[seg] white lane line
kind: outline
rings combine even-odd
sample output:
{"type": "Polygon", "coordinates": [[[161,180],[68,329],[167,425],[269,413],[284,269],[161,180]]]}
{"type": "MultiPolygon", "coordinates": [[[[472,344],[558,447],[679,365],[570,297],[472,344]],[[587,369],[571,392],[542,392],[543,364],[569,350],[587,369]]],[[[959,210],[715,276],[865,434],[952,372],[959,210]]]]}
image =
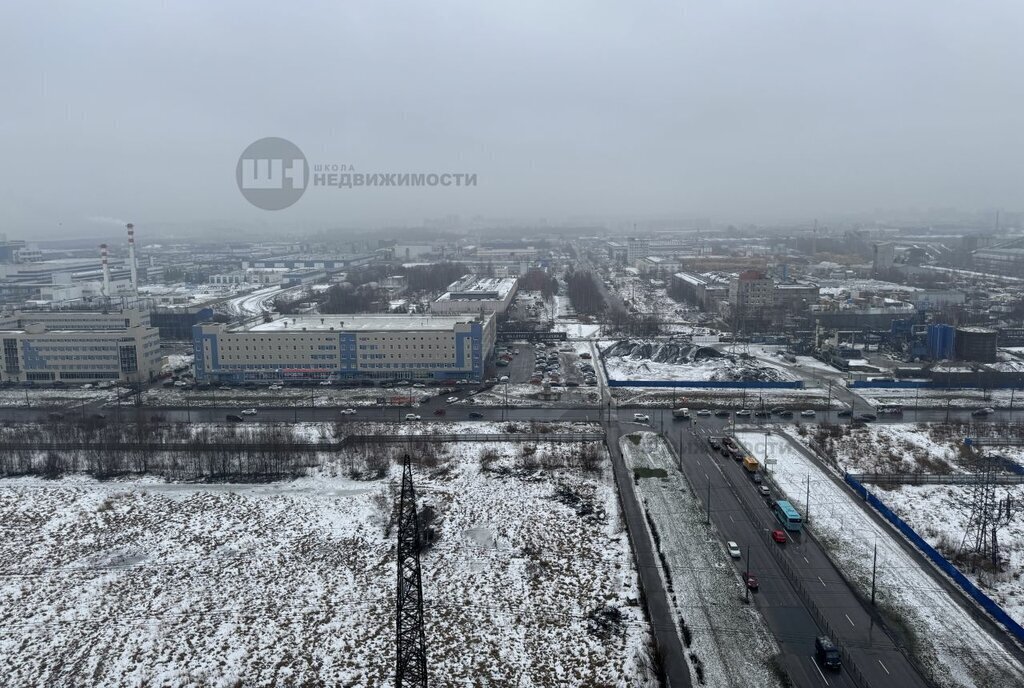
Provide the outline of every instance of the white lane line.
{"type": "Polygon", "coordinates": [[[848,614],[844,614],[851,625],[851,626],[855,626],[855,624],[849,616],[848,614]]]}
{"type": "Polygon", "coordinates": [[[734,523],[735,523],[735,521],[731,514],[730,516],[729,514],[730,521],[734,523]]]}
{"type": "Polygon", "coordinates": [[[823,681],[826,686],[830,684],[829,683],[817,663],[814,656],[811,656],[811,663],[816,669],[823,681]]]}
{"type": "Polygon", "coordinates": [[[820,576],[818,576],[818,580],[820,581],[823,586],[823,587],[827,587],[826,583],[824,582],[820,576]]]}
{"type": "Polygon", "coordinates": [[[809,566],[809,560],[805,557],[807,556],[802,557],[804,558],[806,564],[807,563],[809,566]]]}
{"type": "Polygon", "coordinates": [[[878,662],[888,675],[892,675],[891,674],[887,668],[881,660],[879,658],[878,662]]]}

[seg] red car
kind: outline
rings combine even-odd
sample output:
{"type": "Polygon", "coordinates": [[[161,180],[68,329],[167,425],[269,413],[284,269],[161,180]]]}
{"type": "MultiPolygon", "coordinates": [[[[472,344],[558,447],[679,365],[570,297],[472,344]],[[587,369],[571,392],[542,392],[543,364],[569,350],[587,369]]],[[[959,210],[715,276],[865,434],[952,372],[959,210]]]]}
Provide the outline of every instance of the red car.
{"type": "Polygon", "coordinates": [[[772,539],[777,543],[783,544],[787,541],[787,537],[784,531],[780,529],[774,529],[771,534],[772,539]]]}
{"type": "Polygon", "coordinates": [[[757,591],[759,587],[759,582],[756,576],[748,572],[744,572],[744,580],[747,587],[748,588],[753,591],[757,591]]]}
{"type": "Polygon", "coordinates": [[[434,410],[434,415],[438,416],[442,416],[446,414],[446,410],[442,408],[441,408],[434,410]]]}

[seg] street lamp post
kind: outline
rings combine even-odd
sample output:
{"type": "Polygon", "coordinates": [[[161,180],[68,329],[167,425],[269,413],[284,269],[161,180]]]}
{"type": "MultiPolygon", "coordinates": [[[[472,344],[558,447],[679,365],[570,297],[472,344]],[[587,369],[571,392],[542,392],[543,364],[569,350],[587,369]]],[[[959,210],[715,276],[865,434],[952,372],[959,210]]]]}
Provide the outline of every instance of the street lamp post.
{"type": "Polygon", "coordinates": [[[806,484],[805,509],[805,521],[809,522],[810,510],[809,498],[810,492],[810,477],[808,473],[806,484]]]}
{"type": "Polygon", "coordinates": [[[871,590],[871,603],[874,607],[876,596],[876,583],[877,561],[877,537],[874,544],[872,573],[871,590]]]}

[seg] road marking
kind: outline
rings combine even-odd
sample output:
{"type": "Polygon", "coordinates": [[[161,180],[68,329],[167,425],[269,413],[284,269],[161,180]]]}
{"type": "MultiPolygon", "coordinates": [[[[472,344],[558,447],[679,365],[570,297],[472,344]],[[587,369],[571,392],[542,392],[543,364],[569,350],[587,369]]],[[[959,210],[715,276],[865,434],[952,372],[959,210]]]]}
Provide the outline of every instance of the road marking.
{"type": "Polygon", "coordinates": [[[816,669],[821,677],[826,686],[830,684],[823,673],[817,663],[814,656],[811,656],[811,660],[812,664],[816,669]]]}
{"type": "Polygon", "coordinates": [[[855,624],[849,616],[848,614],[844,614],[851,625],[851,626],[855,626],[855,624]]]}
{"type": "Polygon", "coordinates": [[[823,586],[823,587],[827,587],[827,586],[820,576],[818,576],[819,581],[820,581],[823,586]]]}
{"type": "Polygon", "coordinates": [[[882,661],[879,658],[878,662],[888,675],[891,675],[889,671],[882,661]]]}
{"type": "Polygon", "coordinates": [[[734,523],[735,523],[735,521],[732,516],[733,515],[729,515],[730,521],[734,523]]]}
{"type": "Polygon", "coordinates": [[[805,561],[805,564],[806,562],[809,566],[809,560],[805,557],[807,556],[803,556],[803,557],[805,561]]]}
{"type": "Polygon", "coordinates": [[[706,472],[705,474],[705,478],[710,482],[710,477],[706,472]]]}

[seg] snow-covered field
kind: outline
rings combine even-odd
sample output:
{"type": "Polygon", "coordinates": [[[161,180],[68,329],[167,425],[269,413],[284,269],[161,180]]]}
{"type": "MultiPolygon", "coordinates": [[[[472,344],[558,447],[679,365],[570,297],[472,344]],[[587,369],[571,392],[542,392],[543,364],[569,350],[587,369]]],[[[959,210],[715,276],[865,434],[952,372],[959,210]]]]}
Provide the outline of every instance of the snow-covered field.
{"type": "MultiPolygon", "coordinates": [[[[833,481],[818,464],[800,452],[791,439],[774,432],[768,439],[767,457],[776,460],[770,476],[801,513],[807,514],[805,495],[810,480],[810,527],[816,537],[830,552],[847,577],[866,595],[870,594],[873,547],[878,546],[878,585],[880,604],[913,633],[915,653],[939,685],[984,688],[995,686],[1024,685],[1024,667],[943,588],[938,585],[918,561],[904,550],[890,530],[877,524],[851,494],[833,481]]],[[[738,432],[737,437],[755,457],[764,462],[765,435],[761,432],[738,432]]]]}
{"type": "Polygon", "coordinates": [[[833,395],[829,397],[827,390],[818,388],[792,389],[709,389],[687,388],[616,387],[611,389],[612,396],[623,406],[649,406],[654,407],[687,404],[694,408],[749,409],[780,406],[796,410],[808,408],[823,409],[831,402],[831,408],[841,408],[846,406],[833,395]]]}
{"type": "MultiPolygon", "coordinates": [[[[54,481],[19,479],[0,482],[0,560],[0,659],[5,685],[202,686],[338,685],[383,687],[393,683],[395,540],[384,533],[397,467],[390,468],[390,479],[356,482],[339,477],[340,463],[313,477],[287,483],[203,486],[164,484],[151,480],[103,483],[77,477],[54,481]]],[[[521,445],[444,444],[437,467],[416,470],[418,496],[438,510],[440,540],[422,556],[430,674],[439,685],[566,686],[643,686],[649,639],[626,535],[621,527],[614,487],[607,473],[584,478],[575,470],[524,468],[521,445]]]]}
{"type": "Polygon", "coordinates": [[[824,449],[824,453],[834,461],[838,471],[854,473],[939,473],[962,472],[963,456],[958,445],[966,434],[939,425],[915,426],[903,424],[871,425],[852,430],[846,425],[832,427],[828,430],[809,425],[810,436],[801,439],[805,442],[812,438],[824,449]]]}
{"type": "Polygon", "coordinates": [[[986,407],[1024,409],[1024,392],[1007,389],[992,390],[972,389],[925,389],[865,388],[850,388],[874,406],[901,405],[905,408],[935,408],[974,409],[986,407]]]}
{"type": "Polygon", "coordinates": [[[33,407],[50,408],[74,406],[99,400],[114,400],[116,396],[113,390],[73,388],[8,388],[0,390],[0,407],[33,407]]]}
{"type": "Polygon", "coordinates": [[[658,533],[656,544],[668,566],[668,571],[662,570],[676,612],[690,630],[692,642],[686,649],[692,675],[696,676],[695,663],[699,661],[705,680],[704,685],[713,688],[739,688],[773,687],[781,685],[769,662],[779,650],[756,608],[741,602],[743,587],[718,536],[704,524],[704,509],[677,467],[671,451],[656,433],[638,432],[621,438],[620,445],[627,466],[664,470],[667,478],[647,477],[636,480],[636,492],[658,533]]]}
{"type": "Polygon", "coordinates": [[[750,356],[723,353],[715,357],[715,352],[693,344],[686,339],[658,340],[638,340],[621,340],[605,351],[604,361],[610,378],[614,380],[723,381],[757,380],[780,381],[794,380],[794,376],[779,366],[750,356]]]}

